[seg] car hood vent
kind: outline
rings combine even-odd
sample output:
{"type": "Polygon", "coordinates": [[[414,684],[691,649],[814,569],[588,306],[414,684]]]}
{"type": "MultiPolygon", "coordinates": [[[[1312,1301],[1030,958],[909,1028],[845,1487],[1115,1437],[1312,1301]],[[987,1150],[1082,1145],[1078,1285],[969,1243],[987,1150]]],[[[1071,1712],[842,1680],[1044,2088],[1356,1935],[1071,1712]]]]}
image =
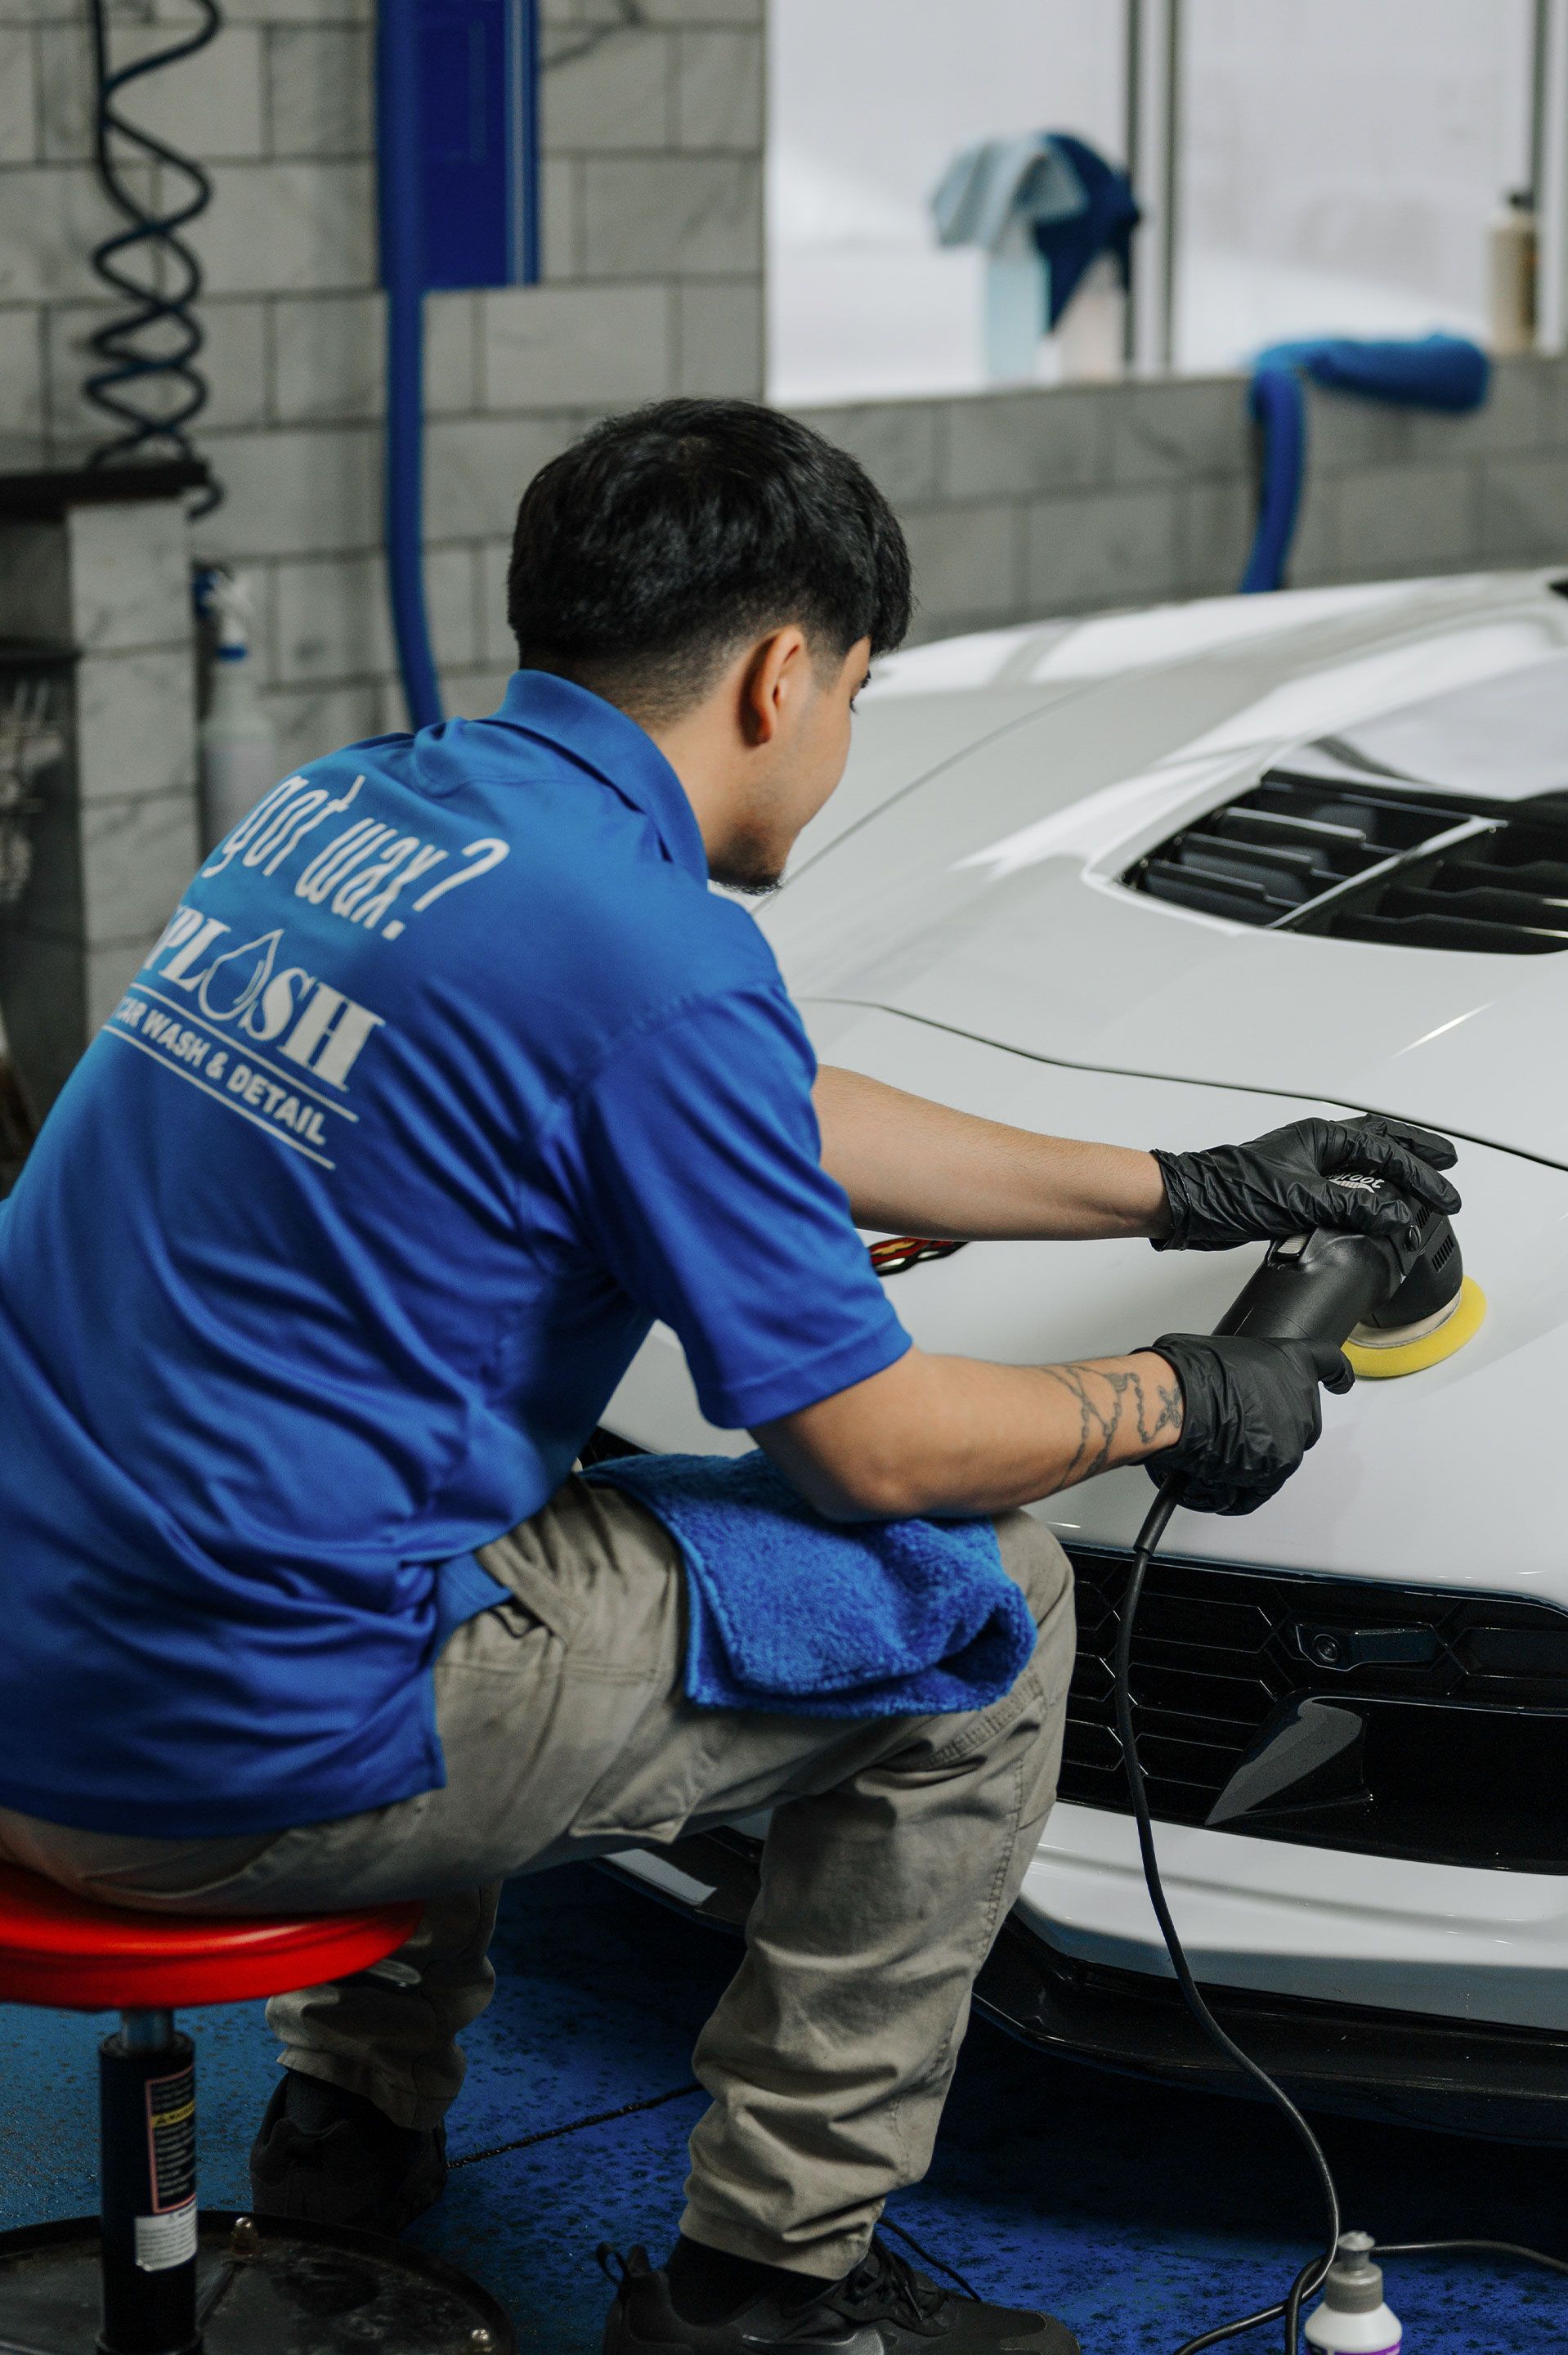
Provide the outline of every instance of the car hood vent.
{"type": "Polygon", "coordinates": [[[1381,788],[1300,768],[1267,772],[1257,786],[1147,853],[1121,879],[1128,888],[1193,911],[1260,928],[1290,930],[1400,946],[1521,955],[1568,950],[1568,798],[1559,795],[1493,805],[1381,788]]]}

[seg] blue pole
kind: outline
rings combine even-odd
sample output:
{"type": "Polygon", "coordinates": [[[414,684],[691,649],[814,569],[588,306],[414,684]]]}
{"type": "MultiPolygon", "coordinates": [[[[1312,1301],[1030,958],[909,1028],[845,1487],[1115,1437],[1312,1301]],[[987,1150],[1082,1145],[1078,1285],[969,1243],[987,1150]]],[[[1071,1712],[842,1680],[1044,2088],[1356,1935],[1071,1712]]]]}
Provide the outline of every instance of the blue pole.
{"type": "Polygon", "coordinates": [[[443,719],[440,688],[430,643],[423,573],[423,315],[424,266],[418,177],[422,143],[418,134],[419,94],[416,11],[403,0],[383,0],[378,12],[377,148],[382,270],[387,305],[387,404],[384,442],[384,531],[389,596],[398,665],[410,722],[416,730],[443,719]]]}
{"type": "Polygon", "coordinates": [[[518,275],[522,284],[538,284],[542,274],[538,156],[540,153],[539,0],[519,0],[514,33],[520,51],[518,59],[520,148],[514,164],[517,203],[522,214],[522,248],[518,275]]]}

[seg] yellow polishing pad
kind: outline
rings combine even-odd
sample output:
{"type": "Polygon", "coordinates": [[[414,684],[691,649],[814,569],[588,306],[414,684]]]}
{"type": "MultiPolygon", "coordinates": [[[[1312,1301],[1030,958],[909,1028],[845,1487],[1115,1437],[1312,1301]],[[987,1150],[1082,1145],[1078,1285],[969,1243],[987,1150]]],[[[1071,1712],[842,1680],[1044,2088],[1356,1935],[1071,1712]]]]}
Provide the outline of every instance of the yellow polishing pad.
{"type": "Polygon", "coordinates": [[[1467,1274],[1453,1310],[1432,1328],[1402,1340],[1392,1335],[1386,1344],[1368,1327],[1358,1328],[1358,1336],[1346,1344],[1344,1353],[1359,1379],[1389,1379],[1418,1372],[1449,1358],[1474,1337],[1487,1314],[1486,1297],[1473,1279],[1467,1274]]]}

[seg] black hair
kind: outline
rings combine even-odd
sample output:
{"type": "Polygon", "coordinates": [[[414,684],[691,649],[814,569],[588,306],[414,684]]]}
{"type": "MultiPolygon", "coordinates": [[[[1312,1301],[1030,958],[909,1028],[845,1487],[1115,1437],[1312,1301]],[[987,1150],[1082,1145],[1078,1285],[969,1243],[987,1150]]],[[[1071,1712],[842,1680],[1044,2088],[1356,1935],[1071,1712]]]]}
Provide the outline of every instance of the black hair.
{"type": "Polygon", "coordinates": [[[520,503],[508,572],[506,610],[523,666],[563,674],[642,717],[670,718],[703,697],[737,650],[778,626],[799,623],[815,650],[842,657],[863,637],[875,655],[897,646],[910,624],[910,563],[903,532],[887,501],[855,459],[802,423],[764,405],[739,400],[681,399],[664,400],[598,423],[534,478],[520,503]]]}

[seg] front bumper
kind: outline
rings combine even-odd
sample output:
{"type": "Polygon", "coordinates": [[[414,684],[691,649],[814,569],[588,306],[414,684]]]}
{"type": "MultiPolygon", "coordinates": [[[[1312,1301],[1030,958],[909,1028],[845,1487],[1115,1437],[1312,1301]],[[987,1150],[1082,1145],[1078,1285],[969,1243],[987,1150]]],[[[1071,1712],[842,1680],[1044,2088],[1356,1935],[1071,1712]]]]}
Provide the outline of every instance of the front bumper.
{"type": "MultiPolygon", "coordinates": [[[[1157,1836],[1162,1880],[1193,1973],[1205,1987],[1562,2035],[1568,2041],[1568,1877],[1447,1865],[1268,1839],[1161,1822],[1157,1836]]],[[[1057,1802],[1024,1881],[1017,1912],[1023,1923],[1057,1953],[1095,1966],[1166,1979],[1171,1969],[1144,1884],[1133,1820],[1122,1814],[1057,1802]]]]}
{"type": "MultiPolygon", "coordinates": [[[[1167,1891],[1196,1974],[1220,2022],[1304,2106],[1497,2139],[1568,2147],[1568,1882],[1559,1879],[1405,1863],[1162,1824],[1157,1831],[1167,1891]]],[[[1019,1901],[975,1987],[978,2010],[1034,2048],[1131,2074],[1204,2091],[1250,2094],[1249,2085],[1216,2054],[1185,2010],[1171,1973],[1143,1882],[1130,1819],[1058,1803],[1019,1901]]],[[[619,1877],[694,1918],[738,1932],[757,1892],[758,1838],[729,1829],[602,1859],[619,1877]]]]}
{"type": "MultiPolygon", "coordinates": [[[[1222,2026],[1302,2107],[1521,2144],[1568,2146],[1568,2034],[1476,2023],[1279,1995],[1206,1989],[1204,1994],[1222,2026]]],[[[1195,2090],[1263,2098],[1211,2045],[1189,2013],[1172,1979],[1075,1960],[1049,1945],[1016,1913],[1006,1923],[976,1987],[976,2008],[1012,2034],[1038,2049],[1122,2073],[1195,2090]]]]}

